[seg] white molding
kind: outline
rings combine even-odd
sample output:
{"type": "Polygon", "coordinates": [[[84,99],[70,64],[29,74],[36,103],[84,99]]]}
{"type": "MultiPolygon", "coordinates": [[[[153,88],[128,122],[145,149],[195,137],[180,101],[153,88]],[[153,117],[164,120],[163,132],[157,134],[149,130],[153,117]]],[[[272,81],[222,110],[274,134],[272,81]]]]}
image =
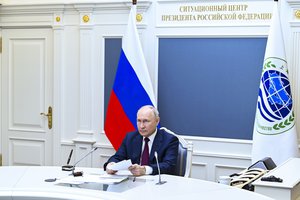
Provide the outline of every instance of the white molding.
{"type": "Polygon", "coordinates": [[[209,168],[208,163],[198,162],[192,162],[191,178],[196,178],[204,180],[209,180],[210,176],[209,178],[209,170],[208,170],[209,168]]]}
{"type": "Polygon", "coordinates": [[[291,7],[296,8],[300,8],[300,1],[298,0],[286,0],[286,1],[291,7]]]}
{"type": "Polygon", "coordinates": [[[64,35],[64,29],[54,29],[53,32],[53,80],[54,78],[53,85],[53,106],[54,110],[53,115],[54,115],[53,120],[53,132],[55,133],[53,136],[53,141],[55,141],[53,144],[53,164],[55,165],[60,164],[59,156],[61,151],[61,147],[58,142],[59,140],[60,142],[61,134],[64,122],[64,113],[62,107],[62,103],[64,99],[64,88],[63,84],[64,68],[64,52],[63,50],[65,45],[64,44],[65,40],[64,35]]]}
{"type": "Polygon", "coordinates": [[[76,146],[77,142],[79,144],[88,144],[92,145],[96,143],[97,142],[93,139],[87,138],[76,138],[72,139],[72,140],[76,146]]]}
{"type": "MultiPolygon", "coordinates": [[[[300,126],[300,94],[299,90],[300,82],[300,68],[299,70],[300,62],[300,58],[299,60],[300,54],[300,41],[299,43],[300,37],[300,30],[296,32],[293,32],[291,42],[291,52],[293,52],[292,56],[290,57],[292,58],[291,62],[289,66],[289,74],[292,87],[293,102],[294,108],[295,116],[297,116],[296,121],[296,127],[298,127],[298,143],[299,145],[300,137],[299,139],[300,134],[299,130],[300,126]]],[[[299,24],[299,29],[300,27],[300,22],[299,24]]]]}
{"type": "MultiPolygon", "coordinates": [[[[80,34],[79,43],[80,52],[79,63],[79,79],[78,83],[79,91],[79,110],[78,117],[79,121],[77,134],[88,134],[93,135],[92,126],[92,118],[93,106],[92,101],[93,103],[92,96],[93,96],[92,91],[92,70],[94,67],[93,57],[94,55],[94,46],[93,27],[89,20],[85,26],[83,21],[83,19],[80,23],[79,30],[79,36],[80,34]]],[[[80,16],[81,20],[83,18],[83,15],[86,15],[86,13],[81,13],[80,16]]],[[[87,16],[91,17],[91,15],[87,15],[87,16]]]]}
{"type": "MultiPolygon", "coordinates": [[[[0,18],[2,19],[0,22],[0,27],[7,28],[17,28],[26,27],[30,28],[37,27],[52,27],[56,24],[54,15],[58,13],[64,13],[61,17],[62,20],[64,17],[63,15],[67,15],[71,14],[80,15],[79,18],[82,19],[82,15],[88,14],[92,19],[94,18],[101,19],[101,17],[97,17],[97,15],[110,14],[124,14],[128,15],[130,8],[131,3],[127,1],[111,1],[107,0],[96,3],[84,3],[66,4],[62,3],[52,4],[25,4],[27,3],[19,4],[3,4],[0,8],[0,18]],[[92,17],[93,14],[96,17],[92,17]]],[[[146,12],[151,5],[152,1],[139,1],[137,8],[138,12],[142,13],[146,12]]],[[[92,23],[87,24],[81,24],[86,27],[92,23]]],[[[107,20],[102,21],[98,21],[105,24],[107,20]]]]}
{"type": "Polygon", "coordinates": [[[212,158],[221,158],[232,159],[247,160],[251,160],[251,156],[250,154],[246,156],[243,156],[235,154],[224,154],[221,152],[217,153],[211,152],[200,152],[194,151],[193,154],[193,156],[209,157],[212,158]]]}
{"type": "Polygon", "coordinates": [[[60,145],[63,146],[74,146],[74,142],[71,140],[61,140],[60,145]]]}

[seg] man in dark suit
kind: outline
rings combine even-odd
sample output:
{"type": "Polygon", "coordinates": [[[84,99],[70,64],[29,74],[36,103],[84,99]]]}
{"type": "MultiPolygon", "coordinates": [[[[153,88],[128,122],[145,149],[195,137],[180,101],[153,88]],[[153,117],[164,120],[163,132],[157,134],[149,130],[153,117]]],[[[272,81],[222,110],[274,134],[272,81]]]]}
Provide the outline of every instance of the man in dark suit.
{"type": "Polygon", "coordinates": [[[124,139],[120,147],[114,155],[104,164],[104,168],[108,174],[113,174],[118,172],[110,169],[110,166],[120,161],[124,160],[131,159],[132,165],[128,168],[133,175],[138,176],[147,174],[151,174],[153,175],[158,174],[158,169],[155,157],[155,152],[157,152],[157,155],[161,173],[164,174],[174,174],[175,170],[178,153],[178,148],[179,142],[177,137],[171,134],[157,128],[160,119],[159,114],[156,108],[152,106],[148,105],[140,108],[137,114],[137,123],[138,131],[132,132],[127,134],[124,139]],[[147,164],[143,164],[142,159],[144,148],[148,148],[149,152],[149,159],[147,164]],[[149,139],[149,143],[144,141],[145,137],[149,139]],[[148,145],[144,144],[148,143],[148,145]]]}

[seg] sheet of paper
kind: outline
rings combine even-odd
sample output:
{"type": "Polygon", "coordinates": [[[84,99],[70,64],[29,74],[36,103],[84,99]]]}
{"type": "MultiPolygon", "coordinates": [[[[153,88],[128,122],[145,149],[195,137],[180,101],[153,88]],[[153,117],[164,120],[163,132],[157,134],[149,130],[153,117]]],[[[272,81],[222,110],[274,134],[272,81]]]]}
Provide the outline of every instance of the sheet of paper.
{"type": "Polygon", "coordinates": [[[126,179],[130,176],[126,175],[116,175],[106,174],[102,174],[102,175],[98,177],[101,179],[107,179],[122,180],[126,179]]]}
{"type": "Polygon", "coordinates": [[[128,175],[126,176],[134,175],[127,169],[125,170],[119,170],[114,174],[117,175],[121,175],[119,176],[128,175]]]}
{"type": "Polygon", "coordinates": [[[132,164],[131,160],[130,159],[128,160],[124,160],[109,166],[106,167],[109,169],[118,171],[121,170],[127,170],[132,164]]]}
{"type": "Polygon", "coordinates": [[[129,178],[127,177],[129,176],[119,176],[104,174],[102,175],[86,175],[78,177],[70,176],[60,179],[56,181],[56,184],[72,184],[77,185],[87,183],[93,183],[110,184],[114,184],[119,183],[129,178]]]}

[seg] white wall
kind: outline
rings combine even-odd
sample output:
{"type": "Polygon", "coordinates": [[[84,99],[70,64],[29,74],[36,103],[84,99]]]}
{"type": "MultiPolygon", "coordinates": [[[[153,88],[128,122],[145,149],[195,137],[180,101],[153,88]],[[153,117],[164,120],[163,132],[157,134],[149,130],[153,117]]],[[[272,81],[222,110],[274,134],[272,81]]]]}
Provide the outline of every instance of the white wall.
{"type": "MultiPolygon", "coordinates": [[[[93,155],[92,160],[82,164],[87,166],[100,167],[114,151],[103,131],[104,107],[104,39],[108,37],[121,37],[124,33],[130,6],[130,1],[112,1],[108,0],[88,2],[84,0],[80,1],[48,1],[2,0],[3,5],[0,9],[0,29],[12,29],[46,27],[53,29],[54,41],[54,105],[58,113],[56,121],[57,127],[54,139],[59,148],[53,149],[55,158],[54,165],[59,165],[65,162],[71,148],[75,148],[77,156],[73,157],[73,161],[79,159],[80,151],[86,151],[93,146],[101,147],[93,155]],[[90,16],[90,21],[86,23],[82,20],[84,15],[90,16]],[[61,21],[56,21],[57,17],[61,17],[61,21]]],[[[184,37],[231,36],[267,36],[269,26],[265,24],[255,26],[247,24],[243,25],[224,24],[208,26],[184,26],[180,25],[168,26],[158,26],[155,14],[160,5],[177,2],[165,0],[166,1],[138,1],[138,10],[143,16],[143,21],[138,24],[145,55],[154,87],[157,94],[158,38],[180,36],[184,37]]],[[[192,141],[194,145],[192,177],[213,181],[220,175],[229,174],[240,171],[251,164],[251,149],[252,141],[228,139],[195,137],[185,136],[186,139],[192,141]]],[[[300,94],[297,89],[300,84],[299,60],[300,56],[300,19],[295,17],[295,10],[300,10],[300,1],[281,1],[281,13],[284,19],[286,46],[290,69],[292,75],[291,80],[293,87],[296,115],[300,117],[300,94]]],[[[300,118],[297,118],[296,125],[300,127],[300,118]]],[[[233,2],[246,2],[234,0],[233,2]]]]}

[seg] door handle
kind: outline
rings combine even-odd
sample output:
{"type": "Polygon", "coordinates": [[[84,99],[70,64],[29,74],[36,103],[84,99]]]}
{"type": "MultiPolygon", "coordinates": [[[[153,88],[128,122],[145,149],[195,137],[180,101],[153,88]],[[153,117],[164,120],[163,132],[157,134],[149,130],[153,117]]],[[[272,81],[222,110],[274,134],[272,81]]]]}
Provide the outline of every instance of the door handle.
{"type": "Polygon", "coordinates": [[[50,105],[48,108],[48,113],[47,114],[43,113],[40,113],[40,115],[46,116],[48,120],[48,128],[51,129],[52,129],[52,115],[53,111],[52,113],[52,108],[50,105]]]}

